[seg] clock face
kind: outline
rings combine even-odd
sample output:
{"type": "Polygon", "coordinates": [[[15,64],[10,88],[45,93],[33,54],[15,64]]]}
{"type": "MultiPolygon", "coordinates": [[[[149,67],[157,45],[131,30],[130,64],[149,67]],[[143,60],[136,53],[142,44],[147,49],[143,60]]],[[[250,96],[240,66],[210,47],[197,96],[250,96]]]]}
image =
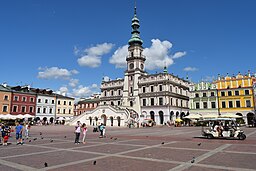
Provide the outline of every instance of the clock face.
{"type": "Polygon", "coordinates": [[[129,66],[130,69],[133,69],[134,68],[134,64],[132,62],[129,66]]]}
{"type": "Polygon", "coordinates": [[[141,65],[141,69],[143,70],[144,69],[144,65],[142,63],[141,65]]]}

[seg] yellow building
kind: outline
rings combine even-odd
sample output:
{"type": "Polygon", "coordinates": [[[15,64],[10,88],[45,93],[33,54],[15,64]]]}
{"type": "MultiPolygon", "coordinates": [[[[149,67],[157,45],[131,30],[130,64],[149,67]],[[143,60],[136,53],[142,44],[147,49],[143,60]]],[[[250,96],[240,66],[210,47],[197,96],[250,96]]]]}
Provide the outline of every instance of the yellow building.
{"type": "Polygon", "coordinates": [[[255,108],[253,86],[253,81],[255,77],[250,75],[250,71],[249,73],[245,75],[239,74],[235,76],[229,76],[221,77],[219,76],[217,81],[215,81],[215,82],[217,86],[218,94],[219,112],[220,114],[231,113],[242,116],[245,123],[252,126],[253,120],[255,117],[255,108]]]}
{"type": "Polygon", "coordinates": [[[74,115],[74,98],[69,97],[60,95],[55,95],[57,96],[56,99],[57,100],[56,107],[56,116],[57,120],[62,121],[67,121],[71,119],[74,115]]]}
{"type": "Polygon", "coordinates": [[[12,92],[7,88],[5,84],[1,85],[0,86],[0,114],[10,114],[11,102],[11,98],[12,92]]]}

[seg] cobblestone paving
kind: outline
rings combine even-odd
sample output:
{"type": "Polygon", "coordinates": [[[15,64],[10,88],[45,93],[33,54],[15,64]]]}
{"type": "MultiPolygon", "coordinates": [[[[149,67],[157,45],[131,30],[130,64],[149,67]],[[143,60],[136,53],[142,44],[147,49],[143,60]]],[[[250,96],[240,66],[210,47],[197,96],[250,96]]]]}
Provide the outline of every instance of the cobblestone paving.
{"type": "Polygon", "coordinates": [[[251,171],[256,170],[255,162],[256,160],[256,128],[243,128],[248,138],[244,141],[236,140],[219,140],[215,139],[211,140],[200,138],[201,127],[172,127],[136,128],[111,128],[107,127],[107,138],[98,138],[99,133],[93,133],[91,127],[89,127],[86,144],[74,144],[74,128],[70,126],[33,126],[31,129],[31,137],[24,140],[24,145],[16,145],[15,140],[11,137],[9,146],[0,146],[0,171],[14,171],[18,170],[29,171],[37,170],[41,171],[46,170],[69,171],[77,170],[100,171],[137,171],[141,170],[154,171],[180,171],[184,170],[199,171],[206,171],[211,170],[222,171],[226,170],[243,171],[251,171]],[[47,167],[44,166],[47,162],[47,167]]]}

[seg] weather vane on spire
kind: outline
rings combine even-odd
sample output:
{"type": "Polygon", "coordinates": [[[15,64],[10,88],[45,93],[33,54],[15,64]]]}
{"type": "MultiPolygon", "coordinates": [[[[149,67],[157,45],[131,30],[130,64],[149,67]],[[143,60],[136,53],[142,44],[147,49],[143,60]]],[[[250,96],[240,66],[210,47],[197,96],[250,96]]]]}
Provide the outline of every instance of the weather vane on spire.
{"type": "Polygon", "coordinates": [[[136,0],[134,0],[134,13],[136,16],[136,0]]]}

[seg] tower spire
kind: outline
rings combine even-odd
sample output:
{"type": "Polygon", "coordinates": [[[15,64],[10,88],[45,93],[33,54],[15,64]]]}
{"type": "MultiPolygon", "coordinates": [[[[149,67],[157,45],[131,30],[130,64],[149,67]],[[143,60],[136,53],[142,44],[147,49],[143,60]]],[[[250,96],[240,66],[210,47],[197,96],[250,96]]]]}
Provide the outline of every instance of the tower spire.
{"type": "Polygon", "coordinates": [[[143,43],[143,42],[140,37],[140,33],[139,28],[140,28],[139,19],[137,17],[137,11],[136,4],[136,0],[135,0],[134,15],[134,17],[132,19],[132,23],[131,28],[132,26],[132,33],[131,31],[132,36],[129,40],[128,42],[130,46],[133,45],[142,45],[143,43]]]}

